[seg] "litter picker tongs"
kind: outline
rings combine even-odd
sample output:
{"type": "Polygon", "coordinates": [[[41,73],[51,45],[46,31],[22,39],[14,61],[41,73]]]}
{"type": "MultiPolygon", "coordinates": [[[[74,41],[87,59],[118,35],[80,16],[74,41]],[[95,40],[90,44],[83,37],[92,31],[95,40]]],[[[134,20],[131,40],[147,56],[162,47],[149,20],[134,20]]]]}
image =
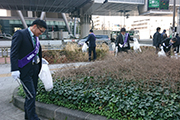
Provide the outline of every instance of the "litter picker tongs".
{"type": "Polygon", "coordinates": [[[32,98],[33,98],[33,96],[25,85],[19,78],[16,79],[17,82],[18,82],[19,85],[21,85],[22,84],[23,87],[23,90],[26,95],[27,98],[30,99],[29,96],[32,98]],[[24,90],[24,89],[26,89],[24,90]],[[29,93],[27,94],[27,93],[29,93]],[[28,95],[29,94],[29,96],[28,95]],[[26,91],[25,90],[26,90],[26,91]],[[26,92],[27,91],[27,92],[26,92]]]}

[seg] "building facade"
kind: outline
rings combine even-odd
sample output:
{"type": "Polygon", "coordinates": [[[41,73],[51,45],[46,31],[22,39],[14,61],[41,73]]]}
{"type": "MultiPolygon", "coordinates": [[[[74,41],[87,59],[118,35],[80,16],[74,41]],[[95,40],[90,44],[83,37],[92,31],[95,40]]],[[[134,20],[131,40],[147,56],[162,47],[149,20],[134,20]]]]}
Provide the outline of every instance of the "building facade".
{"type": "MultiPolygon", "coordinates": [[[[93,18],[94,24],[96,30],[107,30],[116,31],[120,31],[121,28],[124,27],[127,29],[125,30],[130,30],[135,29],[133,30],[138,30],[140,35],[140,39],[150,39],[156,31],[157,26],[158,27],[161,27],[161,33],[165,28],[167,32],[166,32],[169,36],[169,30],[172,25],[173,20],[172,16],[137,16],[129,16],[129,18],[125,18],[121,16],[95,16],[91,18],[93,18]]],[[[177,22],[176,20],[175,26],[177,26],[177,22]]]]}
{"type": "MultiPolygon", "coordinates": [[[[3,13],[0,17],[0,33],[10,34],[13,35],[15,31],[20,29],[24,29],[23,25],[16,11],[4,10],[2,10],[4,14],[3,13]]],[[[65,23],[60,13],[48,13],[47,11],[46,15],[45,20],[47,24],[48,27],[45,33],[43,34],[47,34],[49,32],[55,31],[53,32],[60,31],[67,31],[67,28],[65,23]]],[[[22,13],[24,17],[25,21],[28,27],[29,26],[30,26],[34,20],[40,17],[41,13],[39,12],[26,11],[22,11],[22,13]]],[[[69,24],[72,30],[73,30],[74,24],[71,19],[67,14],[66,16],[69,22],[69,24]]]]}

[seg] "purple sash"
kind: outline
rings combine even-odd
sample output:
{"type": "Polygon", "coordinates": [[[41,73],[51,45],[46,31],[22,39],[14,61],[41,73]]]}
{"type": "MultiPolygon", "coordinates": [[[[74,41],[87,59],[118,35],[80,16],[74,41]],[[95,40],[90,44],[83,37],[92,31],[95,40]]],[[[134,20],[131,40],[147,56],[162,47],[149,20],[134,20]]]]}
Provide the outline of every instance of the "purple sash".
{"type": "Polygon", "coordinates": [[[94,35],[96,41],[96,37],[94,33],[90,33],[94,35]]]}
{"type": "Polygon", "coordinates": [[[170,43],[168,47],[172,46],[173,44],[174,43],[170,43]]]}
{"type": "Polygon", "coordinates": [[[162,46],[167,47],[168,47],[168,48],[173,45],[173,43],[169,43],[169,45],[168,46],[164,45],[162,46]]]}
{"type": "Polygon", "coordinates": [[[27,64],[36,56],[39,51],[39,45],[40,45],[38,37],[36,37],[37,42],[36,45],[35,49],[30,53],[20,60],[18,60],[18,67],[22,68],[23,67],[27,64]]]}
{"type": "Polygon", "coordinates": [[[123,48],[124,46],[127,42],[128,38],[128,33],[126,33],[125,39],[123,44],[123,48]]]}

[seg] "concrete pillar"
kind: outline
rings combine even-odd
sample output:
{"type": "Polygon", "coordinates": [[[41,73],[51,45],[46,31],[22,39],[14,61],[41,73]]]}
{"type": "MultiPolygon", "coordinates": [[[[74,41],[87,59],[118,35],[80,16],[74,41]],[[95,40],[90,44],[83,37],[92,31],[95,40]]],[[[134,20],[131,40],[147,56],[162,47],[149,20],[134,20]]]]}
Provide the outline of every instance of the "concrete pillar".
{"type": "Polygon", "coordinates": [[[179,34],[180,36],[180,6],[178,9],[177,20],[178,18],[177,23],[178,23],[177,26],[177,31],[179,34]]]}
{"type": "Polygon", "coordinates": [[[77,21],[76,23],[77,19],[78,18],[74,18],[74,35],[76,38],[76,31],[77,21]]]}
{"type": "Polygon", "coordinates": [[[61,13],[64,21],[65,23],[69,34],[71,34],[71,31],[66,17],[65,13],[61,13]]]}
{"type": "Polygon", "coordinates": [[[43,20],[45,19],[46,12],[41,12],[41,14],[40,19],[43,20]]]}
{"type": "Polygon", "coordinates": [[[80,19],[81,33],[81,38],[82,38],[88,35],[89,33],[90,28],[91,30],[90,25],[90,21],[91,15],[82,15],[81,17],[80,15],[80,19]]]}
{"type": "Polygon", "coordinates": [[[19,10],[17,10],[17,12],[24,27],[24,28],[28,28],[28,27],[23,16],[22,12],[19,10]]]}
{"type": "Polygon", "coordinates": [[[10,17],[11,17],[11,11],[9,10],[7,10],[7,16],[10,17]]]}
{"type": "Polygon", "coordinates": [[[28,18],[29,17],[33,18],[31,17],[33,17],[33,12],[31,11],[27,11],[28,18]]]}

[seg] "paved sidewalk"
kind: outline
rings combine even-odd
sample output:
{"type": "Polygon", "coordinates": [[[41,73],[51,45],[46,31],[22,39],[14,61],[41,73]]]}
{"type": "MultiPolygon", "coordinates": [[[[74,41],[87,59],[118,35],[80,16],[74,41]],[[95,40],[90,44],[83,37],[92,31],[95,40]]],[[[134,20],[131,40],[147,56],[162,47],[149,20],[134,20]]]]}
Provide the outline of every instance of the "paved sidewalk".
{"type": "Polygon", "coordinates": [[[11,102],[12,100],[12,94],[14,90],[18,85],[13,79],[11,76],[10,71],[10,64],[0,64],[0,107],[1,105],[0,110],[0,119],[3,120],[24,120],[24,112],[21,110],[15,107],[14,106],[11,102]]]}
{"type": "MultiPolygon", "coordinates": [[[[12,95],[15,88],[18,87],[18,83],[11,77],[10,68],[10,64],[4,64],[0,63],[0,120],[24,120],[24,112],[13,105],[11,101],[12,101],[12,95]]],[[[63,67],[67,65],[72,65],[76,66],[88,64],[83,62],[82,63],[78,63],[62,64],[57,64],[49,65],[50,70],[53,71],[58,69],[59,68],[63,67]]],[[[40,116],[41,120],[49,120],[47,119],[41,117],[40,116]]]]}

